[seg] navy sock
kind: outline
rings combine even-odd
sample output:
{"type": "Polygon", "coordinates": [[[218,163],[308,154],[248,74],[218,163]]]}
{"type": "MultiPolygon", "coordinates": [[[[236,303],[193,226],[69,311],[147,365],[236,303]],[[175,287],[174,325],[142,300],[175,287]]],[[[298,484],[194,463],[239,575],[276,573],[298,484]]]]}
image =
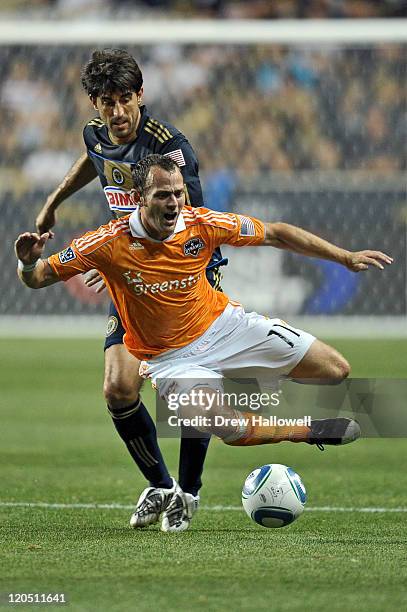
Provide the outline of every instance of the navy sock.
{"type": "Polygon", "coordinates": [[[193,494],[196,497],[202,485],[201,477],[203,470],[204,463],[211,435],[202,433],[190,427],[182,427],[180,448],[179,465],[179,483],[183,491],[193,494]]]}
{"type": "Polygon", "coordinates": [[[158,445],[156,430],[155,425],[150,415],[140,399],[130,405],[113,410],[111,407],[107,407],[115,427],[120,436],[125,443],[130,454],[151,486],[156,487],[171,488],[173,484],[158,445]]]}

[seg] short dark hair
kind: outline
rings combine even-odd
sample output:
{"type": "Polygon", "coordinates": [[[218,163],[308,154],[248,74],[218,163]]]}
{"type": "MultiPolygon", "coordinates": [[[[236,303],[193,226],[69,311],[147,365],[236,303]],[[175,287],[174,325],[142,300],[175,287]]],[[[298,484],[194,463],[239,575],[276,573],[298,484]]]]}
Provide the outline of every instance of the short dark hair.
{"type": "Polygon", "coordinates": [[[144,196],[145,192],[148,187],[147,181],[150,171],[154,167],[159,167],[168,172],[173,172],[179,169],[179,165],[170,157],[158,154],[152,154],[145,157],[132,167],[131,174],[132,172],[133,185],[140,197],[144,196]]]}
{"type": "Polygon", "coordinates": [[[81,80],[84,88],[90,97],[95,98],[103,94],[111,94],[117,91],[121,92],[130,91],[138,93],[143,85],[143,79],[141,71],[136,61],[127,51],[119,49],[94,50],[90,59],[83,67],[81,71],[81,80]]]}

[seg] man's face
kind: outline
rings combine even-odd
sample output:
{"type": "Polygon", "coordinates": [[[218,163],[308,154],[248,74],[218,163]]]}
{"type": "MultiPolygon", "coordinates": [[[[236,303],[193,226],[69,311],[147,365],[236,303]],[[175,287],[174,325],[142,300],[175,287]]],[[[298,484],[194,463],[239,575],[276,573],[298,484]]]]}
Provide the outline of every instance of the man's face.
{"type": "Polygon", "coordinates": [[[179,215],[185,203],[185,193],[183,177],[179,169],[169,172],[156,166],[151,168],[148,179],[147,188],[144,195],[140,201],[140,210],[141,220],[146,230],[151,237],[157,240],[162,240],[168,237],[174,232],[176,223],[179,215]]]}
{"type": "Polygon", "coordinates": [[[119,145],[131,142],[135,139],[140,118],[140,110],[139,106],[142,94],[142,89],[137,93],[129,91],[102,94],[96,98],[92,98],[92,102],[95,108],[99,113],[100,117],[108,128],[110,137],[113,143],[119,145]]]}

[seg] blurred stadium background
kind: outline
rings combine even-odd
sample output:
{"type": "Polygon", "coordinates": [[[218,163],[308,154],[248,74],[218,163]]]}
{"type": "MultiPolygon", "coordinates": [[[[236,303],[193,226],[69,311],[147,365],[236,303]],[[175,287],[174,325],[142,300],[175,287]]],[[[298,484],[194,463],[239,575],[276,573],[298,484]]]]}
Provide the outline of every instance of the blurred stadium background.
{"type": "MultiPolygon", "coordinates": [[[[405,67],[407,31],[405,19],[384,19],[403,15],[403,3],[363,1],[237,2],[208,1],[186,2],[119,2],[75,0],[16,1],[2,2],[5,17],[0,26],[0,91],[1,125],[0,208],[2,217],[0,335],[39,334],[52,325],[57,333],[103,334],[107,298],[86,289],[81,278],[34,294],[20,285],[16,277],[11,242],[20,231],[32,228],[37,211],[83,149],[81,135],[84,124],[94,113],[80,85],[79,70],[94,47],[117,46],[128,48],[140,62],[145,82],[144,100],[152,114],[169,120],[186,133],[198,154],[207,205],[216,210],[245,212],[266,220],[284,220],[302,226],[351,249],[374,248],[390,252],[396,264],[381,275],[375,271],[355,276],[333,263],[305,259],[281,252],[224,249],[231,262],[225,270],[224,289],[250,309],[285,317],[318,333],[333,335],[402,336],[407,332],[405,155],[406,133],[405,67]],[[213,17],[212,21],[180,21],[180,17],[213,17]],[[318,21],[293,21],[277,19],[318,17],[318,21]],[[127,15],[135,21],[119,21],[127,15]],[[323,22],[325,17],[343,17],[323,22]],[[68,326],[66,316],[75,318],[68,326]]],[[[106,221],[108,210],[97,180],[59,208],[56,240],[50,245],[54,251],[75,236],[106,221]]]]}

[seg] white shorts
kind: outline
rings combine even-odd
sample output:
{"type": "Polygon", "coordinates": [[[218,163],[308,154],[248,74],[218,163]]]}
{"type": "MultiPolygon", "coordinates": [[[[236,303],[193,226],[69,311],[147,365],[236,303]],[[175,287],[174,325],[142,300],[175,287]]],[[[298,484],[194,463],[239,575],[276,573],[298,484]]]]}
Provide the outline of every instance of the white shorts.
{"type": "Polygon", "coordinates": [[[140,375],[146,378],[151,378],[153,385],[158,388],[160,396],[166,398],[169,392],[174,393],[189,392],[192,388],[205,385],[215,390],[223,391],[222,379],[254,379],[267,386],[267,382],[287,376],[302,359],[316,338],[307,332],[292,327],[280,319],[270,319],[256,313],[246,313],[242,307],[236,307],[229,304],[225,310],[212,324],[204,334],[183,348],[169,351],[148,361],[143,361],[140,366],[140,375]]]}

